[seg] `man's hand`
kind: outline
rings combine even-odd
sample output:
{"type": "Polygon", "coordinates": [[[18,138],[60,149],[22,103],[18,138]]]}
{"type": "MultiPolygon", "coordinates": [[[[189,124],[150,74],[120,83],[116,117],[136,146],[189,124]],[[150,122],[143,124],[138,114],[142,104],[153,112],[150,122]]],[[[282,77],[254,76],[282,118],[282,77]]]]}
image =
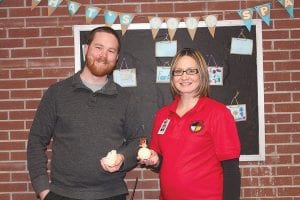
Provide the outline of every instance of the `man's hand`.
{"type": "Polygon", "coordinates": [[[44,200],[47,195],[50,191],[48,188],[47,190],[43,190],[43,191],[39,193],[39,196],[41,200],[44,200]]]}
{"type": "Polygon", "coordinates": [[[103,157],[100,161],[100,164],[105,171],[113,173],[111,172],[115,172],[119,170],[122,165],[124,161],[124,155],[120,154],[117,154],[116,160],[114,164],[110,165],[106,164],[106,162],[105,162],[103,157]]]}

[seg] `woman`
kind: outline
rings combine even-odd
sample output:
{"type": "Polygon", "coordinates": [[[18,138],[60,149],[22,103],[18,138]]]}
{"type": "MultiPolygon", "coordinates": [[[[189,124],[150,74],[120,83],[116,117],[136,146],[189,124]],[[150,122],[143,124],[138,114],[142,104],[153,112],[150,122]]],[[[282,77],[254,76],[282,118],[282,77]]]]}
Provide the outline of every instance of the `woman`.
{"type": "Polygon", "coordinates": [[[239,199],[240,189],[240,176],[239,167],[240,145],[239,139],[234,119],[229,110],[222,104],[210,98],[209,97],[209,77],[206,63],[203,57],[198,50],[192,49],[183,49],[176,54],[172,61],[171,68],[171,88],[175,98],[171,104],[164,107],[157,112],[154,122],[150,144],[151,154],[150,158],[146,160],[140,160],[141,163],[150,166],[159,167],[161,192],[160,197],[161,200],[219,200],[225,199],[232,200],[239,199]]]}

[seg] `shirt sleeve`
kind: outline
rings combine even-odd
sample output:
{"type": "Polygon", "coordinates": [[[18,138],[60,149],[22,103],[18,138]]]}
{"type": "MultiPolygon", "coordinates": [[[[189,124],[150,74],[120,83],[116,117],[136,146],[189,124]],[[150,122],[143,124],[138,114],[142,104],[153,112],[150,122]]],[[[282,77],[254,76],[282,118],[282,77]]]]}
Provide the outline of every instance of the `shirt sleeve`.
{"type": "Polygon", "coordinates": [[[161,153],[158,142],[158,131],[161,124],[160,123],[159,116],[159,112],[157,112],[155,117],[154,119],[152,131],[151,133],[150,148],[151,149],[158,153],[158,154],[162,154],[161,153]]]}
{"type": "Polygon", "coordinates": [[[46,154],[47,146],[50,142],[52,135],[54,127],[55,121],[55,103],[54,94],[51,92],[53,88],[50,87],[46,92],[43,97],[39,105],[34,119],[31,127],[28,140],[27,151],[27,160],[29,173],[33,188],[37,194],[46,189],[49,189],[49,181],[47,171],[47,164],[48,158],[46,154]]]}
{"type": "Polygon", "coordinates": [[[133,95],[131,95],[129,99],[129,102],[127,107],[124,128],[125,135],[126,139],[121,147],[121,148],[117,150],[124,155],[125,161],[124,159],[124,164],[122,168],[122,170],[127,171],[131,169],[137,165],[137,154],[139,147],[139,140],[144,134],[145,136],[144,130],[144,126],[138,113],[136,105],[137,105],[135,99],[133,95]]]}
{"type": "Polygon", "coordinates": [[[214,140],[215,149],[217,156],[220,161],[225,160],[236,158],[239,158],[240,154],[240,142],[237,130],[236,124],[232,115],[228,109],[223,105],[219,107],[221,109],[216,109],[212,114],[210,119],[212,124],[211,132],[213,140],[214,140]]]}

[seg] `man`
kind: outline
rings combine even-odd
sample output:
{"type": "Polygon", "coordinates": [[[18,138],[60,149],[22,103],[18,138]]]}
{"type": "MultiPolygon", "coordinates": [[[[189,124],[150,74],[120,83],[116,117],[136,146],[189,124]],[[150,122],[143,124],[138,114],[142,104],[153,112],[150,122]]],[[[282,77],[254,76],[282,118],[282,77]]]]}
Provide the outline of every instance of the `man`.
{"type": "Polygon", "coordinates": [[[93,199],[126,200],[127,188],[124,181],[125,173],[136,165],[136,158],[138,147],[138,141],[141,135],[142,127],[137,114],[134,98],[125,89],[114,83],[109,75],[116,65],[120,48],[120,40],[117,33],[109,27],[97,27],[89,33],[87,43],[84,50],[85,54],[85,67],[79,72],[67,79],[50,86],[44,95],[39,106],[29,134],[27,151],[29,172],[33,188],[41,200],[50,200],[93,199]],[[47,162],[48,158],[45,152],[52,138],[52,147],[51,170],[50,177],[52,183],[49,183],[47,171],[47,162]],[[112,149],[117,151],[113,164],[106,162],[104,158],[112,149]]]}

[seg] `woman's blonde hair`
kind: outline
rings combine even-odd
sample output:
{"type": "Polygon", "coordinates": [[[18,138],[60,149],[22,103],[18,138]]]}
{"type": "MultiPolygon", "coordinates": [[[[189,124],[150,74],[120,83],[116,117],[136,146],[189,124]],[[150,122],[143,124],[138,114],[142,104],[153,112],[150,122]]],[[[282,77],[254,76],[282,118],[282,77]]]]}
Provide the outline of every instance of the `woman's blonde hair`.
{"type": "Polygon", "coordinates": [[[195,96],[202,97],[208,97],[209,95],[209,76],[207,68],[207,65],[204,58],[200,52],[199,50],[190,48],[185,48],[179,51],[178,51],[174,58],[172,59],[170,73],[170,78],[171,76],[170,83],[171,89],[173,96],[181,95],[179,90],[175,87],[175,85],[173,81],[173,73],[172,73],[175,68],[175,67],[178,62],[178,60],[184,56],[188,56],[194,59],[197,64],[199,72],[197,75],[199,75],[200,79],[200,83],[196,90],[196,92],[195,96]]]}

